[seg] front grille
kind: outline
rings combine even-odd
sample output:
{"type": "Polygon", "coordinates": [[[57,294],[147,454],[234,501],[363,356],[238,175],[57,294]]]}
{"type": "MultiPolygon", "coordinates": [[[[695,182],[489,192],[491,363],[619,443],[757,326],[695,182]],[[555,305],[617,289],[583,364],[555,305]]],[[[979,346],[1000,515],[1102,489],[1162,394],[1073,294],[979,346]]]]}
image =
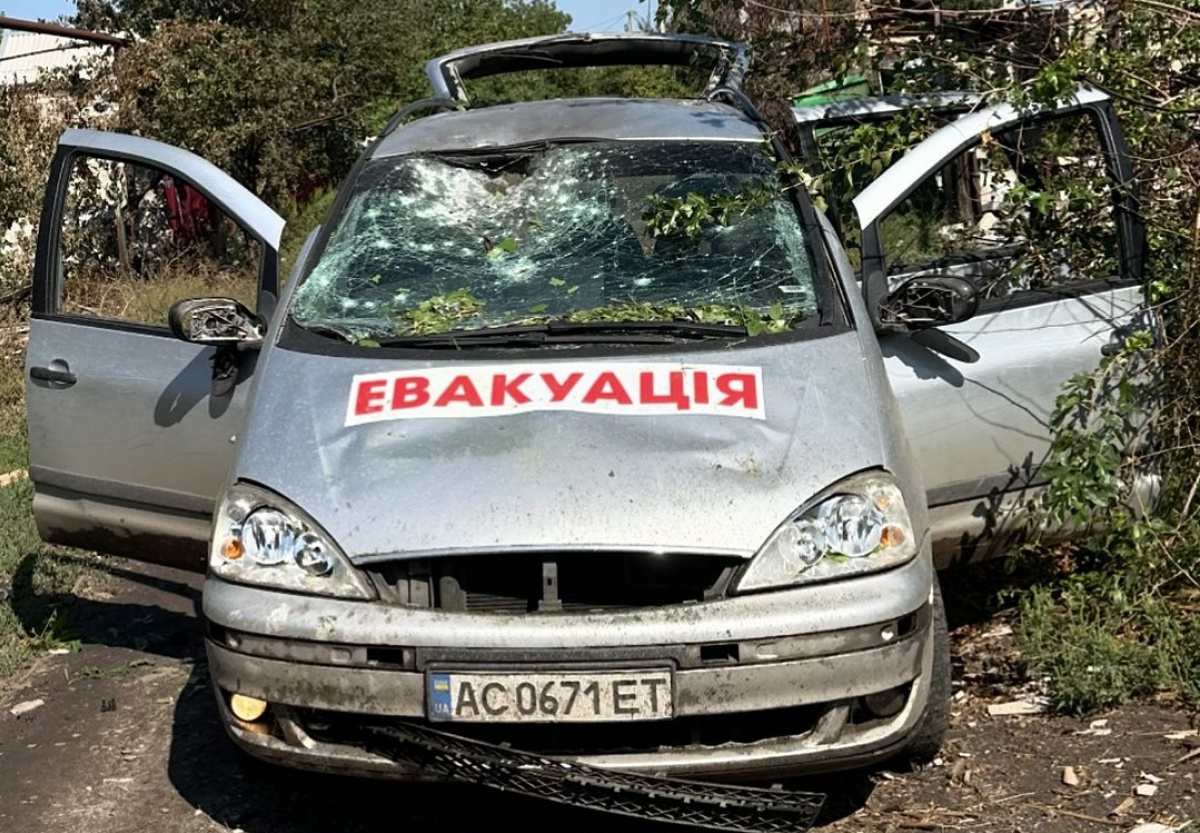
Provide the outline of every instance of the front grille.
{"type": "MultiPolygon", "coordinates": [[[[508,746],[526,752],[549,755],[593,755],[649,753],[661,750],[720,746],[727,744],[750,744],[777,738],[806,735],[813,730],[829,704],[816,704],[756,712],[682,717],[661,721],[536,724],[496,724],[430,723],[424,720],[406,720],[411,723],[425,725],[463,737],[508,746]]],[[[362,717],[318,710],[297,710],[297,716],[308,733],[320,741],[360,744],[365,721],[362,717]]]]}
{"type": "Polygon", "coordinates": [[[594,552],[571,553],[495,554],[444,557],[435,559],[391,562],[372,566],[370,572],[383,600],[409,606],[478,613],[509,614],[597,611],[666,606],[722,597],[741,559],[704,555],[594,552]]]}

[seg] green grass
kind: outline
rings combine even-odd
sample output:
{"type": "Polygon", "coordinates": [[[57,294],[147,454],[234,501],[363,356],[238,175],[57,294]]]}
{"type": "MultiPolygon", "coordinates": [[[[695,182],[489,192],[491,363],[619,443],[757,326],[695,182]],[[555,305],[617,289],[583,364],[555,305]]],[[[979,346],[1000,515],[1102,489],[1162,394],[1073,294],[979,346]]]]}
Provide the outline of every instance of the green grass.
{"type": "Polygon", "coordinates": [[[28,454],[27,449],[23,391],[23,373],[18,359],[0,360],[0,475],[25,466],[28,454]]]}
{"type": "Polygon", "coordinates": [[[1016,631],[1017,643],[1032,675],[1048,677],[1050,702],[1057,711],[1079,714],[1119,705],[1132,699],[1162,692],[1173,693],[1194,704],[1200,694],[1200,625],[1169,600],[1145,595],[1125,605],[1105,603],[1095,595],[1075,589],[1055,591],[1045,587],[1033,589],[1020,599],[1020,614],[1016,631]]]}
{"type": "Polygon", "coordinates": [[[256,306],[257,280],[255,271],[228,272],[202,262],[184,267],[162,267],[147,278],[117,269],[80,278],[70,284],[64,302],[64,312],[91,315],[161,326],[166,326],[169,311],[175,302],[187,298],[212,297],[229,297],[237,299],[252,309],[256,306]]]}

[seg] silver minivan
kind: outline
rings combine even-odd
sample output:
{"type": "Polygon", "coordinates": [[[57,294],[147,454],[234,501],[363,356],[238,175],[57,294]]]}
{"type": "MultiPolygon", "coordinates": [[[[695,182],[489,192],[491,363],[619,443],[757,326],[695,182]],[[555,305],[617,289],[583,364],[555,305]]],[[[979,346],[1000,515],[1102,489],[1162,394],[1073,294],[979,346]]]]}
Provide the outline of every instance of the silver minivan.
{"type": "Polygon", "coordinates": [[[798,141],[811,158],[792,161],[739,87],[749,59],[740,45],[684,35],[566,35],[465,49],[429,63],[434,98],[404,109],[363,154],[285,283],[278,273],[283,220],[236,181],[193,154],[139,137],[68,130],[53,164],[40,231],[27,362],[30,454],[37,523],[44,540],[205,571],[203,613],[209,666],[222,719],[235,743],[254,756],[292,766],[414,778],[420,771],[371,751],[364,730],[402,722],[612,769],[672,775],[761,778],[935,753],[948,723],[951,686],[947,628],[934,567],[1002,544],[1007,517],[1036,489],[1056,390],[1135,328],[1142,248],[1121,132],[1104,95],[1085,89],[1058,108],[1023,112],[971,103],[841,206],[817,210],[795,174],[847,131],[910,106],[880,101],[797,110],[798,141]],[[1092,229],[1112,268],[1108,280],[1032,277],[998,286],[1029,241],[999,232],[995,217],[1011,188],[1046,175],[1029,148],[1066,119],[1082,150],[1055,150],[1054,163],[1092,172],[1112,190],[1111,212],[1092,229]],[[699,55],[715,58],[710,81],[695,99],[573,99],[469,107],[465,81],[549,65],[692,64],[699,55]],[[981,174],[980,158],[1001,147],[1012,175],[981,174]],[[225,296],[189,298],[184,291],[238,285],[225,296]]]}

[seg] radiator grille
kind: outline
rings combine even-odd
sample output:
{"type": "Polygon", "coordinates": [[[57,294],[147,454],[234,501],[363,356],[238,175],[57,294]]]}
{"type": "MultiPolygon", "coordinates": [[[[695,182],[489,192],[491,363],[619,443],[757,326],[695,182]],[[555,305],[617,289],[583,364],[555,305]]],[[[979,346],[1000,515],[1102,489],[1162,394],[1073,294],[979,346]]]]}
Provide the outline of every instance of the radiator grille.
{"type": "Polygon", "coordinates": [[[371,566],[371,575],[384,600],[409,606],[479,613],[508,614],[601,611],[674,605],[723,597],[736,568],[744,562],[738,558],[705,555],[595,552],[555,554],[488,554],[390,562],[371,566]]]}

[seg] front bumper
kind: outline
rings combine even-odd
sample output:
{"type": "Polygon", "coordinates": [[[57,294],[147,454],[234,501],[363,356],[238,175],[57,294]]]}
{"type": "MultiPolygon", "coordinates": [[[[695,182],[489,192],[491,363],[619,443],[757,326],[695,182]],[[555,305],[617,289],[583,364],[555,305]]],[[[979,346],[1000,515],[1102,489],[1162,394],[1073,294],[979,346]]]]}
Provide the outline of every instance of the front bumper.
{"type": "Polygon", "coordinates": [[[924,715],[933,660],[929,561],[924,557],[893,571],[844,582],[684,606],[613,613],[509,616],[453,614],[383,605],[308,598],[208,579],[204,595],[210,668],[225,724],[234,741],[253,755],[290,766],[416,779],[420,773],[363,750],[359,742],[363,724],[425,719],[425,670],[431,668],[533,670],[671,666],[674,678],[674,719],[644,723],[495,725],[437,724],[444,730],[506,743],[530,751],[562,754],[587,764],[631,771],[726,778],[765,778],[866,764],[898,752],[924,715]],[[270,724],[244,725],[229,713],[226,696],[234,691],[272,703],[270,724]],[[863,698],[889,691],[902,699],[885,718],[870,714],[863,698]]]}

